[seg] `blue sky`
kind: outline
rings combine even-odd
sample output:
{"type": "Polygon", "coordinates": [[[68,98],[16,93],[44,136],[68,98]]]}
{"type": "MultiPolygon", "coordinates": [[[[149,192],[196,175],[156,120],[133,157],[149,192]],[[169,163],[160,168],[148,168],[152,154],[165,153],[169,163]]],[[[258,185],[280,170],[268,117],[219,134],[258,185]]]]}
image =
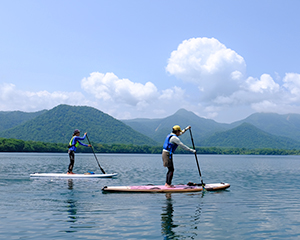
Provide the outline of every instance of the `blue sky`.
{"type": "Polygon", "coordinates": [[[19,110],[29,112],[52,108],[60,104],[92,106],[118,119],[128,119],[141,117],[152,118],[161,118],[169,116],[181,108],[192,111],[201,117],[212,119],[218,122],[230,123],[244,118],[255,112],[300,113],[300,31],[300,17],[298,13],[300,1],[294,0],[226,1],[222,0],[210,1],[144,0],[78,1],[55,0],[35,1],[4,1],[0,0],[0,111],[10,111],[19,110]]]}

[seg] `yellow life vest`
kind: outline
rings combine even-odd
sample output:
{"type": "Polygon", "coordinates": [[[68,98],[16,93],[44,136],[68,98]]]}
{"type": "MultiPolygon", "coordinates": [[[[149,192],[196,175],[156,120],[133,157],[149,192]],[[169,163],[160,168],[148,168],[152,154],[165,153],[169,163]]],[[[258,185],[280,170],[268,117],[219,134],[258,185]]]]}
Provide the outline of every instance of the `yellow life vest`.
{"type": "Polygon", "coordinates": [[[79,142],[77,141],[73,146],[72,143],[75,136],[73,136],[70,141],[69,144],[68,148],[70,148],[74,146],[77,148],[79,146],[79,142]]]}

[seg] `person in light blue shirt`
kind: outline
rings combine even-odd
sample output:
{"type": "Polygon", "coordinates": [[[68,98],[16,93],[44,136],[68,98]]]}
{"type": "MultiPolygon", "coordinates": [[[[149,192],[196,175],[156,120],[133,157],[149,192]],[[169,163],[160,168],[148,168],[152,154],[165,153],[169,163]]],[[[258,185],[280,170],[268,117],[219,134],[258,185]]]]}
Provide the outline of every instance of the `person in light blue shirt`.
{"type": "Polygon", "coordinates": [[[83,137],[80,137],[80,132],[77,128],[74,132],[72,137],[69,143],[69,149],[68,151],[70,162],[68,169],[68,174],[74,174],[73,171],[73,169],[75,161],[75,153],[78,146],[80,145],[88,147],[92,147],[91,146],[89,143],[88,145],[81,142],[80,141],[80,140],[84,140],[86,138],[86,134],[88,133],[85,133],[83,137]]]}

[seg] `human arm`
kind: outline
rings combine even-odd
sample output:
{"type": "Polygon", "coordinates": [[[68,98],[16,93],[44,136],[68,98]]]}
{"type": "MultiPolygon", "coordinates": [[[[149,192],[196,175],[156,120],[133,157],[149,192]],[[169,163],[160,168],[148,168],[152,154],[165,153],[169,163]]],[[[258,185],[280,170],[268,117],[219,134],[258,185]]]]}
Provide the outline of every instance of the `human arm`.
{"type": "Polygon", "coordinates": [[[74,139],[74,143],[78,142],[80,145],[87,147],[91,147],[91,144],[85,144],[80,141],[80,140],[84,140],[86,138],[86,134],[88,133],[85,133],[83,137],[76,136],[74,139]]]}
{"type": "Polygon", "coordinates": [[[196,150],[195,150],[191,148],[190,148],[181,142],[179,138],[177,136],[173,136],[170,138],[170,142],[174,144],[178,145],[184,149],[191,152],[196,153],[196,150]]]}
{"type": "Polygon", "coordinates": [[[186,128],[181,131],[180,135],[181,135],[191,128],[191,126],[187,126],[186,128]]]}

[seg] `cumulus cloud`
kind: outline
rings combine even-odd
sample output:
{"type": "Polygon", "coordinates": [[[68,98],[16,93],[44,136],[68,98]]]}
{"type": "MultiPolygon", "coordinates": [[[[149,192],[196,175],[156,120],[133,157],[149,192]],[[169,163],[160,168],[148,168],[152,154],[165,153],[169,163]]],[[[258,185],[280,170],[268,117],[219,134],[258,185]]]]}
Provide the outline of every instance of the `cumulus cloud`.
{"type": "Polygon", "coordinates": [[[255,110],[260,112],[264,111],[265,112],[273,112],[285,114],[290,113],[300,113],[300,74],[294,73],[287,73],[283,79],[283,85],[279,86],[279,90],[271,96],[267,96],[261,101],[253,102],[251,106],[255,110]]]}
{"type": "Polygon", "coordinates": [[[292,73],[287,73],[284,78],[283,81],[284,82],[283,87],[285,87],[291,93],[294,100],[297,101],[299,100],[300,94],[299,96],[300,90],[300,74],[292,73]]]}
{"type": "Polygon", "coordinates": [[[249,77],[246,81],[246,88],[250,89],[248,90],[250,91],[260,93],[268,92],[273,93],[278,92],[280,87],[279,84],[275,83],[275,82],[272,77],[268,74],[263,74],[260,78],[259,80],[252,77],[249,77]]]}
{"type": "Polygon", "coordinates": [[[156,87],[153,83],[149,82],[145,84],[137,83],[133,82],[128,79],[120,79],[113,73],[107,73],[105,74],[97,72],[92,72],[89,77],[82,79],[81,84],[82,88],[87,92],[93,94],[97,98],[106,101],[110,101],[118,103],[123,103],[134,106],[141,106],[146,105],[154,99],[158,97],[159,93],[156,87]]]}
{"type": "Polygon", "coordinates": [[[182,88],[175,86],[159,91],[155,85],[151,82],[148,82],[144,84],[133,82],[128,79],[120,79],[113,73],[108,73],[92,72],[90,76],[82,79],[81,84],[82,89],[97,99],[99,99],[95,106],[105,112],[117,118],[122,119],[138,117],[152,117],[165,114],[169,112],[174,113],[179,108],[189,106],[185,99],[187,98],[186,92],[182,88]]]}
{"type": "Polygon", "coordinates": [[[193,38],[183,41],[171,54],[166,67],[166,71],[170,74],[183,81],[194,85],[199,91],[200,98],[198,104],[198,110],[203,116],[215,118],[220,113],[232,108],[241,109],[241,105],[245,109],[260,112],[274,112],[281,113],[296,112],[300,113],[300,74],[294,73],[287,73],[282,80],[283,84],[280,84],[280,79],[277,73],[275,81],[270,74],[263,74],[258,78],[250,76],[246,76],[246,64],[243,58],[237,53],[224,45],[214,38],[203,38],[193,38]]]}
{"type": "Polygon", "coordinates": [[[192,38],[182,42],[175,51],[172,52],[167,65],[166,70],[167,72],[184,81],[195,84],[202,93],[203,100],[208,100],[213,99],[220,95],[229,95],[238,89],[245,75],[246,65],[244,59],[234,51],[228,48],[223,44],[214,38],[192,38]]]}
{"type": "Polygon", "coordinates": [[[128,79],[120,79],[113,73],[104,73],[94,72],[88,77],[81,79],[81,87],[87,94],[79,92],[64,92],[56,91],[51,93],[47,91],[41,91],[33,92],[20,90],[14,84],[8,83],[0,84],[0,111],[9,111],[13,110],[30,111],[35,111],[43,109],[50,109],[60,104],[79,105],[86,105],[94,107],[119,119],[133,118],[138,117],[149,117],[151,118],[168,114],[172,114],[180,108],[186,108],[190,105],[186,100],[188,96],[185,91],[180,87],[175,86],[159,91],[153,83],[149,82],[144,84],[133,82],[128,79]]]}
{"type": "Polygon", "coordinates": [[[29,92],[31,91],[23,91],[17,88],[14,84],[8,83],[0,84],[0,110],[3,111],[19,110],[24,111],[35,111],[45,109],[49,109],[54,107],[60,104],[73,104],[78,105],[86,103],[83,95],[79,92],[62,92],[58,91],[51,93],[47,91],[29,92]]]}
{"type": "Polygon", "coordinates": [[[276,83],[274,79],[268,74],[263,74],[259,79],[251,77],[247,78],[244,83],[239,90],[227,96],[219,96],[210,103],[216,105],[214,106],[218,106],[234,108],[238,106],[244,106],[244,108],[251,108],[255,112],[273,112],[281,114],[296,113],[300,113],[300,74],[291,73],[287,73],[283,80],[283,84],[276,83]]]}

